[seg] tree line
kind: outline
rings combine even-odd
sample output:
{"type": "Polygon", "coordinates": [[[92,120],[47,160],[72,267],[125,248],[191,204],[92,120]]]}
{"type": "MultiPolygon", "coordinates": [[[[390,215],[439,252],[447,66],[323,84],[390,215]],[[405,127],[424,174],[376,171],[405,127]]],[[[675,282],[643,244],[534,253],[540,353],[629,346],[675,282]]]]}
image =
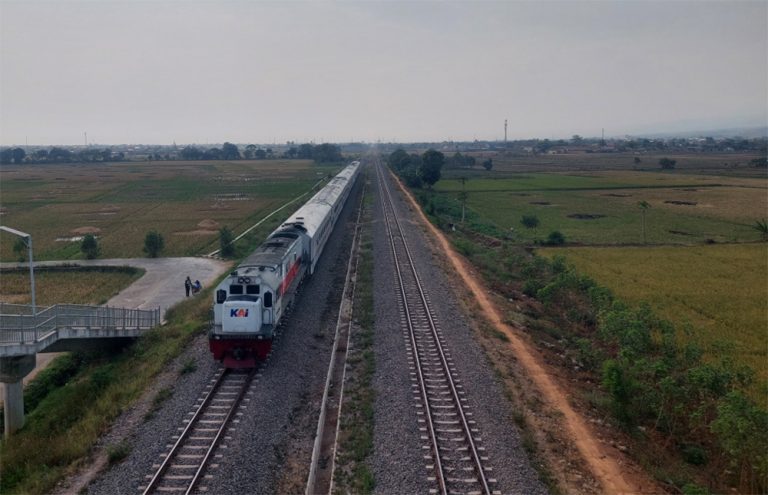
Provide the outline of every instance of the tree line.
{"type": "Polygon", "coordinates": [[[402,149],[398,149],[391,153],[387,159],[388,164],[405,182],[410,187],[420,188],[424,186],[430,187],[440,180],[442,167],[445,163],[445,158],[443,154],[433,149],[430,149],[420,155],[416,154],[409,154],[402,149]]]}
{"type": "Polygon", "coordinates": [[[28,163],[32,164],[41,163],[86,163],[107,162],[124,161],[126,158],[124,152],[115,153],[110,149],[87,148],[74,152],[64,148],[57,147],[53,147],[49,149],[38,149],[29,154],[22,148],[16,147],[14,148],[7,148],[0,150],[0,163],[5,164],[17,164],[28,163]]]}
{"type": "MultiPolygon", "coordinates": [[[[256,159],[256,160],[277,158],[276,153],[270,148],[265,149],[252,144],[245,146],[243,152],[234,144],[225,141],[221,148],[213,148],[205,149],[194,146],[187,146],[180,151],[180,157],[185,160],[225,160],[256,159]]],[[[339,145],[328,143],[317,145],[307,143],[291,147],[279,157],[290,159],[311,159],[318,163],[330,163],[344,161],[339,145]]]]}

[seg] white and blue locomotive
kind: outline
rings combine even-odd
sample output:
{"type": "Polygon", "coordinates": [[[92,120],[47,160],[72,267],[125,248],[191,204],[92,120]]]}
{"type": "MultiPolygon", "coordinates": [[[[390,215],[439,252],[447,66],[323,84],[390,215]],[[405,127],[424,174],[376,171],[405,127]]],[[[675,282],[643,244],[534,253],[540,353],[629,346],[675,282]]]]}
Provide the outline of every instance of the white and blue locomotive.
{"type": "Polygon", "coordinates": [[[316,265],[359,174],[360,163],[356,161],[348,165],[280,226],[217,287],[214,293],[213,324],[209,334],[209,346],[216,360],[222,361],[227,368],[249,368],[255,366],[257,359],[264,359],[270,351],[275,330],[286,311],[293,301],[297,288],[305,276],[314,273],[316,265]]]}

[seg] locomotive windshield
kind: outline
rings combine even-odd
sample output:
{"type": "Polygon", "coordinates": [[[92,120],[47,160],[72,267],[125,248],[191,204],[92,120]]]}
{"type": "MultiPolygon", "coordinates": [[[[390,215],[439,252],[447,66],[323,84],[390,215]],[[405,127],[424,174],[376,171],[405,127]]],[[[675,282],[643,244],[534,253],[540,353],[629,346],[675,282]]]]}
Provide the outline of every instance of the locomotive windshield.
{"type": "Polygon", "coordinates": [[[227,301],[246,301],[255,302],[259,300],[259,296],[249,295],[230,295],[227,299],[227,301]]]}

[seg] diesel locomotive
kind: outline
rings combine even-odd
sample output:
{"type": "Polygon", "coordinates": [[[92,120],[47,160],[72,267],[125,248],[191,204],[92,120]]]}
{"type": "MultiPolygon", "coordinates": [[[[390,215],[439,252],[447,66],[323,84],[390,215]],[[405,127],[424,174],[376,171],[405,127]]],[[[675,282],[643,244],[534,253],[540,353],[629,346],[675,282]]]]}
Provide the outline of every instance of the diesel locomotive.
{"type": "Polygon", "coordinates": [[[275,331],[294,299],[298,287],[304,278],[313,274],[324,248],[360,172],[360,162],[353,161],[283,223],[215,289],[213,304],[213,322],[209,335],[209,346],[215,359],[221,361],[228,368],[252,368],[270,352],[275,331]]]}

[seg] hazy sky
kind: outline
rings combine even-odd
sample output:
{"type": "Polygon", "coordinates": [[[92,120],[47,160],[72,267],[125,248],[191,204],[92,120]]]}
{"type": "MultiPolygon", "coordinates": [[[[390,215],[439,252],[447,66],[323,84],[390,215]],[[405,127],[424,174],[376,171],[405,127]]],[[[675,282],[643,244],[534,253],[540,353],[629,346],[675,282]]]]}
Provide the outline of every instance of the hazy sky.
{"type": "Polygon", "coordinates": [[[593,136],[640,132],[766,124],[768,117],[768,1],[661,1],[343,2],[27,1],[0,1],[0,142],[4,144],[82,144],[85,131],[90,143],[262,143],[303,141],[502,139],[504,118],[509,120],[509,138],[593,136]]]}

